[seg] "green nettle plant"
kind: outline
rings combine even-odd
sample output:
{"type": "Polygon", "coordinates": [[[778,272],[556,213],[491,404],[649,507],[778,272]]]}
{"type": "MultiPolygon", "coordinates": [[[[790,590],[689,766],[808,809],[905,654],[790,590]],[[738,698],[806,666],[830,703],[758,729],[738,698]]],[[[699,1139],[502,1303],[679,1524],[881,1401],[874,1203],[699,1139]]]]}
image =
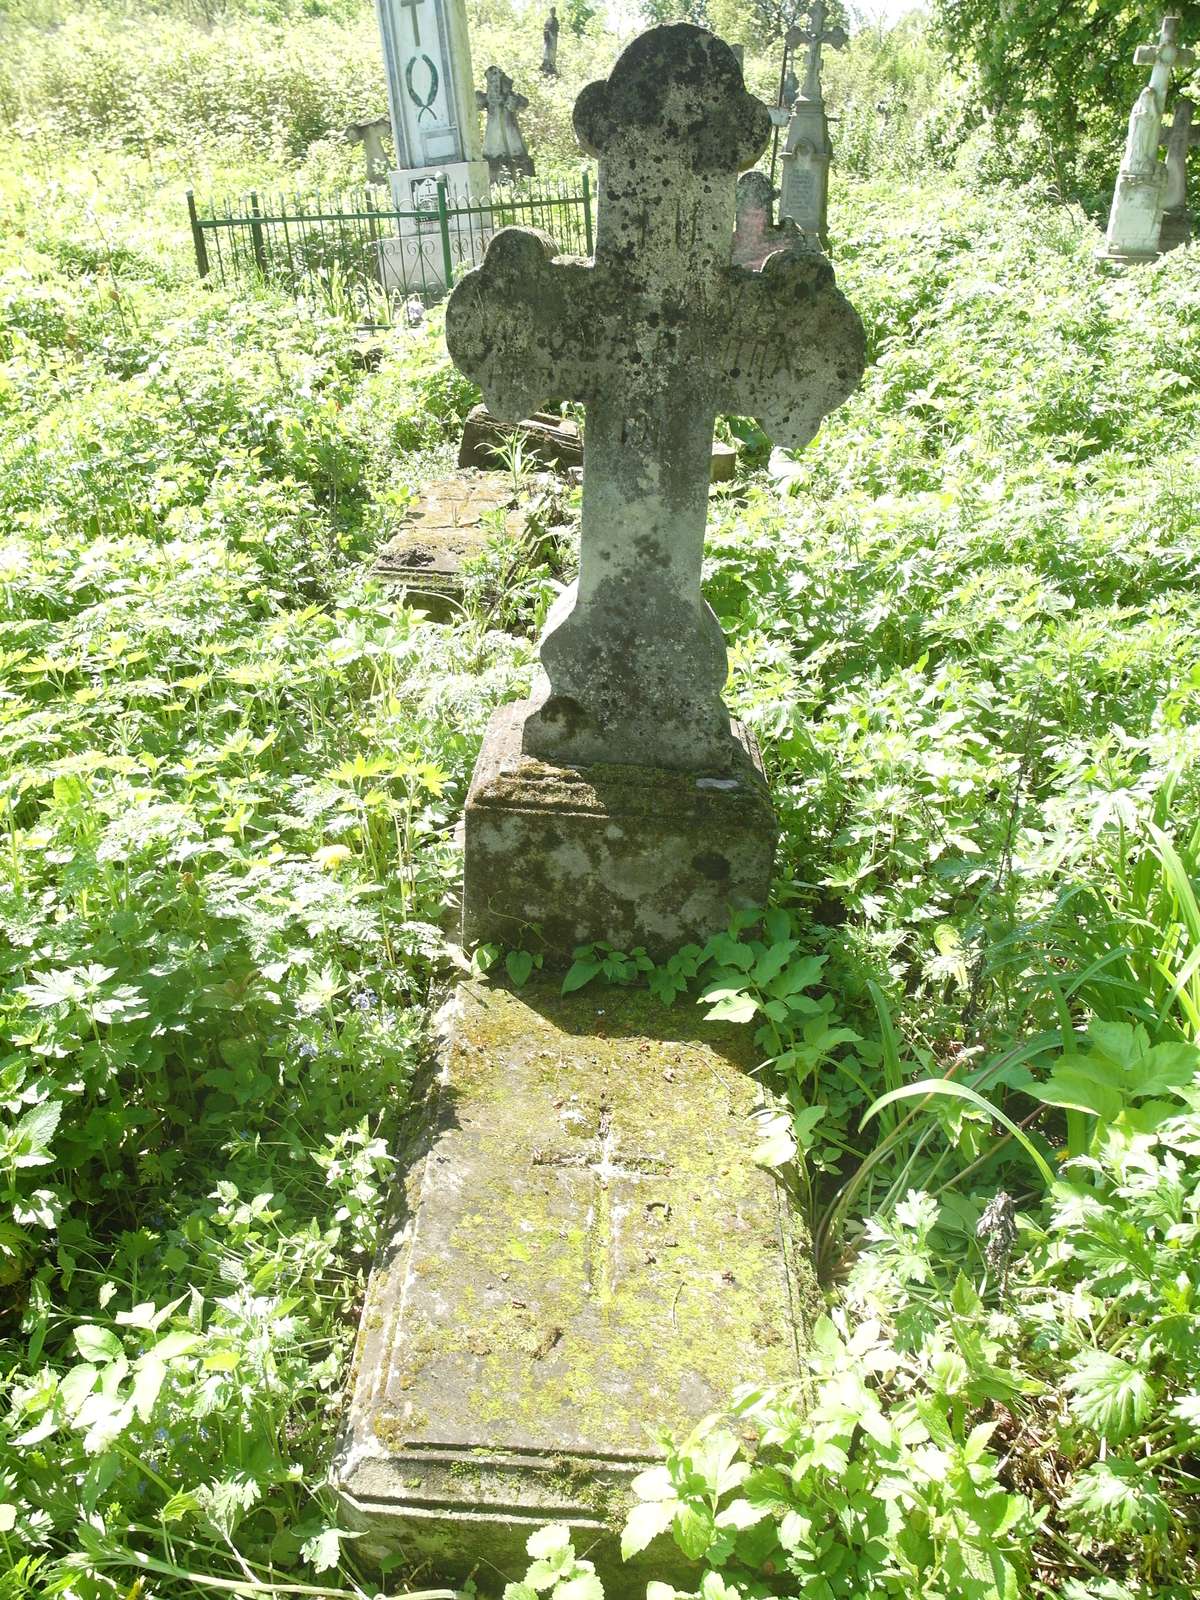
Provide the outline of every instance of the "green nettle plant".
{"type": "MultiPolygon", "coordinates": [[[[739,480],[711,498],[704,585],[730,644],[729,703],[760,740],[781,825],[773,906],[661,961],[598,944],[577,950],[566,986],[633,985],[741,1034],[763,1090],[759,1155],[810,1223],[827,1299],[793,1388],[747,1387],[640,1481],[624,1544],[649,1566],[675,1542],[692,1558],[701,1600],[878,1595],[965,1600],[1188,1600],[1199,1591],[1200,1298],[1200,544],[1200,312],[1186,249],[1130,276],[1095,266],[1092,224],[1044,201],[1045,152],[1023,131],[1003,159],[1036,174],[1036,190],[978,178],[998,161],[917,19],[896,39],[863,34],[830,65],[843,139],[831,216],[838,280],[864,318],[871,360],[860,390],[794,458],[742,418],[721,425],[739,444],[739,480]]],[[[430,480],[447,473],[473,390],[445,359],[439,313],[362,345],[338,308],[197,286],[179,193],[337,187],[355,176],[339,130],[378,103],[378,43],[369,14],[239,0],[204,28],[37,3],[9,16],[0,101],[0,481],[0,1590],[10,1599],[374,1594],[379,1584],[323,1488],[365,1276],[395,1181],[396,1138],[441,986],[465,967],[531,985],[544,955],[536,926],[511,950],[459,951],[448,934],[461,867],[454,830],[491,709],[528,691],[539,628],[571,543],[555,533],[551,567],[497,536],[452,623],[436,626],[366,577],[374,551],[430,480]]],[[[576,162],[569,104],[612,46],[604,16],[564,18],[558,82],[540,79],[538,33],[502,2],[472,18],[476,39],[526,73],[532,142],[563,170],[576,162]]],[[[601,1600],[591,1554],[558,1527],[534,1538],[522,1590],[560,1600],[601,1600]]],[[[532,514],[542,532],[571,522],[571,492],[532,514]]],[[[1125,116],[1093,95],[1086,116],[1118,138],[1125,116]]],[[[779,64],[749,49],[749,81],[773,88],[779,64]]],[[[1049,24],[1033,12],[1002,27],[1035,42],[1049,24]]],[[[1079,43],[1055,14],[1053,50],[1073,61],[1079,43]]],[[[432,1580],[398,1563],[388,1592],[432,1580]]],[[[531,477],[513,456],[507,478],[524,497],[531,477]]]]}
{"type": "Polygon", "coordinates": [[[668,1529],[683,1553],[712,1569],[701,1588],[702,1596],[771,1593],[850,1597],[901,1594],[943,1600],[1017,1600],[1027,1581],[1031,1513],[1024,1496],[1005,1491],[990,1443],[996,1424],[972,1421],[963,1401],[964,1376],[951,1365],[922,1376],[904,1401],[885,1403],[883,1395],[903,1364],[876,1323],[864,1322],[845,1338],[828,1317],[814,1326],[804,1357],[810,1380],[799,1391],[747,1391],[733,1415],[756,1436],[753,1455],[734,1434],[709,1419],[682,1443],[668,1445],[665,1465],[641,1474],[633,1486],[639,1500],[626,1524],[621,1547],[627,1558],[668,1529]]]}

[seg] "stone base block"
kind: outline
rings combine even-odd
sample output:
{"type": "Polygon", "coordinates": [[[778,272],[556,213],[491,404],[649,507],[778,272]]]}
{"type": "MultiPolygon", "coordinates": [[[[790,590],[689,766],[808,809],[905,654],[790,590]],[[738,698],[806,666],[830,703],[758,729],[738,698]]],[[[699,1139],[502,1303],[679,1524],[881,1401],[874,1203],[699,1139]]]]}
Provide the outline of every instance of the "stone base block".
{"type": "Polygon", "coordinates": [[[531,708],[527,701],[500,707],[489,725],[474,773],[465,811],[464,939],[543,951],[550,961],[567,961],[576,945],[603,939],[623,951],[643,946],[653,958],[663,957],[689,942],[701,942],[727,925],[731,910],[764,905],[769,892],[777,827],[756,745],[742,724],[732,724],[747,758],[735,776],[715,777],[639,766],[554,767],[523,755],[521,748],[522,725],[531,708]]]}
{"type": "Polygon", "coordinates": [[[695,1007],[664,1009],[643,992],[558,995],[557,986],[538,979],[518,994],[482,983],[462,984],[443,1014],[437,1091],[419,1140],[408,1153],[404,1204],[371,1279],[361,1325],[351,1403],[334,1470],[344,1520],[363,1533],[355,1555],[375,1563],[395,1554],[410,1560],[422,1586],[472,1573],[489,1596],[524,1574],[528,1533],[551,1520],[569,1524],[579,1551],[596,1561],[611,1600],[643,1595],[649,1576],[694,1589],[696,1580],[669,1538],[659,1538],[638,1561],[623,1566],[617,1548],[633,1476],[660,1458],[651,1429],[683,1432],[726,1403],[739,1380],[790,1381],[817,1302],[808,1244],[772,1176],[754,1164],[755,1057],[746,1031],[700,1021],[695,1007]]]}
{"type": "Polygon", "coordinates": [[[1166,210],[1163,215],[1159,241],[1159,253],[1163,254],[1192,240],[1194,232],[1194,218],[1189,210],[1166,210]]]}
{"type": "Polygon", "coordinates": [[[500,453],[508,447],[514,435],[519,438],[524,455],[546,465],[562,468],[581,467],[583,459],[582,438],[575,423],[563,418],[539,413],[514,425],[504,425],[491,416],[484,405],[477,405],[469,413],[465,423],[458,458],[459,467],[496,468],[502,463],[500,453]]]}

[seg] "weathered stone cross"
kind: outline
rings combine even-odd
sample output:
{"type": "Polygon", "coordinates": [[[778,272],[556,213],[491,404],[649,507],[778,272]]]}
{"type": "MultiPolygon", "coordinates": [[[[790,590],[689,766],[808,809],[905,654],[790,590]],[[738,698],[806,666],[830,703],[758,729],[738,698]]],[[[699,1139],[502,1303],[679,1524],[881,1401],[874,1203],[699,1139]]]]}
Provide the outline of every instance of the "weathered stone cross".
{"type": "Polygon", "coordinates": [[[1172,72],[1185,71],[1194,64],[1196,57],[1194,50],[1180,46],[1178,40],[1180,21],[1178,15],[1163,16],[1158,43],[1135,47],[1134,64],[1152,66],[1149,86],[1158,95],[1160,106],[1164,106],[1172,72]]]}
{"type": "Polygon", "coordinates": [[[446,330],[451,357],[480,386],[492,414],[514,423],[552,398],[580,399],[587,405],[580,575],[553,610],[540,648],[545,677],[523,729],[523,752],[554,765],[634,764],[722,775],[744,760],[721,697],[727,671],[725,641],[700,588],[713,427],[718,412],[754,414],[777,442],[797,449],[811,440],[824,416],[854,391],[864,360],[862,327],[824,259],[807,254],[776,253],[759,273],[730,266],[736,174],[754,163],[770,135],[769,113],[746,89],[730,48],[703,29],[681,24],[653,29],[624,50],[609,79],[585,87],[575,106],[575,128],[585,149],[599,156],[599,208],[594,262],[557,261],[554,241],[528,229],[504,229],[493,238],[483,264],[457,284],[448,304],[446,330]]]}
{"type": "Polygon", "coordinates": [[[840,50],[847,44],[848,36],[842,27],[826,28],[827,8],[824,0],[816,0],[810,8],[806,25],[793,27],[786,36],[785,43],[790,52],[803,43],[808,46],[804,81],[800,93],[806,100],[822,100],[822,93],[820,76],[822,47],[828,45],[840,50]]]}

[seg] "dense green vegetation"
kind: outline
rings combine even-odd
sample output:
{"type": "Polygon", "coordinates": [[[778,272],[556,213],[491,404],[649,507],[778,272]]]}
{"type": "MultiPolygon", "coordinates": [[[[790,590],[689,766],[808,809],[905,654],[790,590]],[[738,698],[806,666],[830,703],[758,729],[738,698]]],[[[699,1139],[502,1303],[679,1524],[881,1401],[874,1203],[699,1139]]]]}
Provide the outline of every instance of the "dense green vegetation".
{"type": "MultiPolygon", "coordinates": [[[[732,642],[730,701],[760,735],[784,826],[775,903],[763,919],[655,970],[621,952],[581,952],[571,982],[646,981],[665,1003],[716,1007],[756,1032],[771,1096],[762,1149],[811,1222],[830,1299],[812,1354],[811,1404],[755,1385],[642,1483],[626,1546],[668,1529],[707,1566],[703,1596],[1181,1599],[1197,1591],[1200,1430],[1200,645],[1194,621],[1200,584],[1200,303],[1191,251],[1129,276],[1096,265],[1086,217],[1009,183],[917,24],[890,38],[861,36],[829,69],[845,118],[833,227],[839,280],[867,323],[871,363],[862,388],[795,460],[736,418],[742,472],[712,503],[706,586],[732,642]]],[[[525,571],[499,630],[484,574],[454,625],[430,624],[366,578],[369,557],[423,479],[447,466],[472,390],[446,363],[438,327],[388,335],[378,368],[364,371],[351,327],[314,307],[212,294],[190,281],[181,179],[325,181],[350,168],[332,134],[378,90],[370,19],[348,5],[188,31],[168,4],[133,35],[114,12],[69,21],[35,9],[8,24],[0,256],[0,1152],[0,1595],[372,1594],[322,1486],[362,1287],[393,1173],[394,1136],[424,1050],[431,997],[468,959],[453,946],[454,825],[488,711],[526,686],[552,577],[525,571]]],[[[569,97],[611,44],[596,17],[563,34],[564,81],[538,88],[533,123],[565,166],[569,97]]],[[[594,1600],[595,1581],[553,1529],[531,1551],[535,1592],[594,1600]]],[[[480,36],[534,60],[538,30],[496,6],[479,15],[480,36]]],[[[512,573],[515,553],[498,537],[489,568],[512,573]]]]}
{"type": "MultiPolygon", "coordinates": [[[[1027,171],[1035,165],[1050,165],[1063,195],[1082,183],[1090,192],[1111,182],[1110,169],[1115,139],[1123,130],[1113,108],[1131,105],[1146,76],[1133,60],[1136,47],[1158,40],[1159,13],[1126,0],[1032,0],[1019,6],[997,7],[988,0],[935,0],[934,6],[943,35],[957,62],[974,71],[983,112],[994,120],[999,143],[1011,143],[1013,163],[1027,171]]],[[[1170,9],[1181,20],[1181,41],[1195,40],[1200,22],[1200,4],[1184,0],[1170,9]]]]}

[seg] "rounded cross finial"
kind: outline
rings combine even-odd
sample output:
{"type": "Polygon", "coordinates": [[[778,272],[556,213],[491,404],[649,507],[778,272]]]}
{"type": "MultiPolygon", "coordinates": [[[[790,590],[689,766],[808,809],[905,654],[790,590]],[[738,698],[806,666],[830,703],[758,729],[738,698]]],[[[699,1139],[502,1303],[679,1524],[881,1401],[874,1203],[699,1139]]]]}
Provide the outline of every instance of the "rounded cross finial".
{"type": "Polygon", "coordinates": [[[642,145],[656,142],[675,146],[695,171],[739,171],[752,164],[767,144],[771,126],[767,109],[745,89],[740,67],[730,47],[708,31],[687,23],[657,27],[635,40],[618,59],[608,79],[590,83],[577,98],[574,113],[575,131],[586,151],[600,157],[625,135],[642,145]]]}

